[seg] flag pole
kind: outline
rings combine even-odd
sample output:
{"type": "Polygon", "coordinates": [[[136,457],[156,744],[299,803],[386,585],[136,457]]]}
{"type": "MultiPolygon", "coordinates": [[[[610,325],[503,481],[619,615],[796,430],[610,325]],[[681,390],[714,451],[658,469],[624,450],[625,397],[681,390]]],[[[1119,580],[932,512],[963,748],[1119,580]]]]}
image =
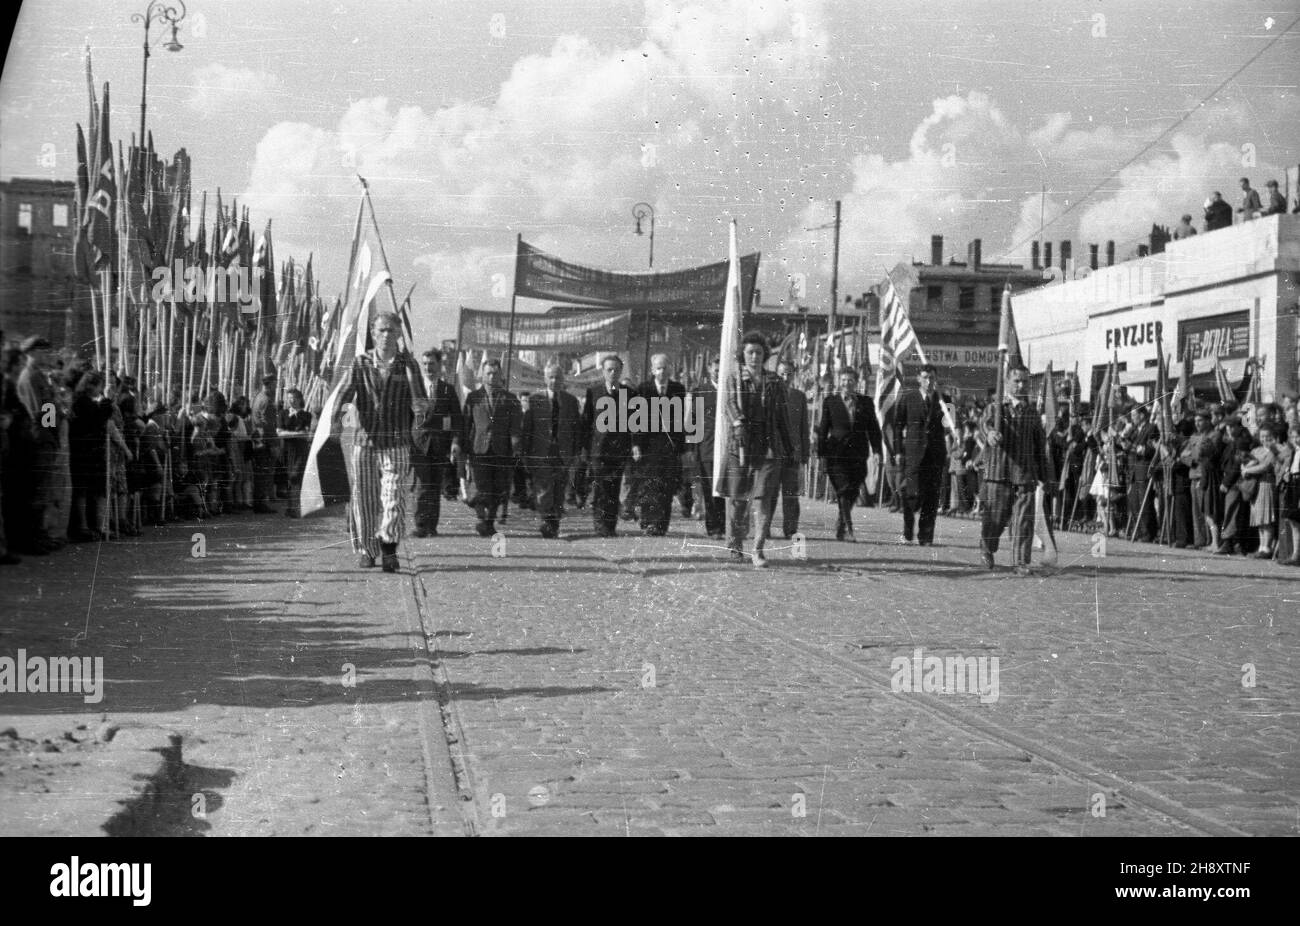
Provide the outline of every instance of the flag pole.
{"type": "MultiPolygon", "coordinates": [[[[413,330],[404,308],[398,305],[391,276],[391,266],[388,262],[367,181],[358,174],[358,178],[363,188],[365,203],[369,210],[381,257],[390,275],[385,287],[389,295],[393,310],[402,322],[412,343],[407,345],[408,353],[414,355],[413,330]]],[[[418,399],[427,399],[422,377],[416,377],[411,364],[406,364],[406,374],[412,397],[418,399]]]]}
{"type": "MultiPolygon", "coordinates": [[[[505,379],[505,387],[509,390],[513,355],[516,319],[516,307],[519,258],[521,252],[522,238],[521,233],[517,233],[517,242],[514,281],[512,288],[505,379]]],[[[630,344],[630,323],[629,325],[629,346],[630,344]]]]}

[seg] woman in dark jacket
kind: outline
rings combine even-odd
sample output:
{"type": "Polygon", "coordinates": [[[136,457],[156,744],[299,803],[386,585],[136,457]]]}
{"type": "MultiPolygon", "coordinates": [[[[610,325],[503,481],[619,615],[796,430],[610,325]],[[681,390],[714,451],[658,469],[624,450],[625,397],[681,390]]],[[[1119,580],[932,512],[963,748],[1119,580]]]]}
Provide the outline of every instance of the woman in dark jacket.
{"type": "Polygon", "coordinates": [[[773,517],[780,488],[780,474],[783,461],[796,455],[796,444],[790,435],[786,404],[788,389],[778,377],[764,368],[769,349],[761,332],[749,332],[742,340],[741,368],[729,376],[726,385],[725,419],[728,430],[728,450],[723,472],[722,496],[729,498],[728,543],[733,561],[743,561],[742,546],[748,532],[752,501],[759,503],[759,523],[755,529],[755,544],[752,557],[755,568],[767,567],[763,547],[773,517]]]}
{"type": "Polygon", "coordinates": [[[857,372],[846,367],[838,373],[838,393],[825,396],[817,430],[817,452],[822,459],[838,501],[836,540],[855,541],[851,517],[852,509],[866,475],[867,459],[870,453],[881,454],[881,432],[871,401],[857,393],[857,372]]]}
{"type": "Polygon", "coordinates": [[[98,372],[91,370],[84,373],[76,382],[69,424],[70,446],[70,463],[73,491],[73,531],[70,539],[80,542],[103,539],[105,535],[107,509],[108,421],[112,418],[113,406],[104,399],[104,379],[98,372]]]}

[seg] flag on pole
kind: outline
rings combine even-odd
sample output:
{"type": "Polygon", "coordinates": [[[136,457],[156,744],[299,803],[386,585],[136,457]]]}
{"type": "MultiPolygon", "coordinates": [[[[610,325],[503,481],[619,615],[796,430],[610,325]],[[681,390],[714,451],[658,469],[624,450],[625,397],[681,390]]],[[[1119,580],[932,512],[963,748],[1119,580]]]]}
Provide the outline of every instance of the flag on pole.
{"type": "Polygon", "coordinates": [[[998,349],[1005,352],[1006,368],[1020,367],[1024,365],[1013,315],[1011,300],[1011,291],[1009,285],[1004,289],[1002,299],[998,349]]]}
{"type": "Polygon", "coordinates": [[[907,352],[917,345],[917,338],[902,300],[893,283],[889,279],[881,319],[881,346],[874,401],[878,420],[883,427],[889,412],[900,396],[903,386],[903,367],[901,359],[907,352]]]}
{"type": "Polygon", "coordinates": [[[726,411],[727,391],[732,376],[738,372],[738,358],[740,338],[741,276],[736,233],[736,221],[732,219],[729,229],[729,255],[727,285],[724,306],[724,314],[721,332],[719,362],[719,386],[716,397],[716,413],[714,436],[714,454],[712,480],[714,497],[724,497],[723,475],[728,455],[728,428],[726,411]]]}
{"type": "Polygon", "coordinates": [[[1098,391],[1093,397],[1094,404],[1092,429],[1095,434],[1105,427],[1109,427],[1110,420],[1109,415],[1110,403],[1113,386],[1114,370],[1112,364],[1108,364],[1102,383],[1098,391]]]}
{"type": "Polygon", "coordinates": [[[1045,370],[1042,388],[1042,413],[1045,432],[1050,434],[1056,426],[1059,417],[1059,413],[1053,371],[1053,366],[1050,360],[1045,370]]]}
{"type": "Polygon", "coordinates": [[[304,517],[325,507],[319,479],[318,453],[333,433],[333,424],[340,394],[350,372],[354,358],[365,353],[365,331],[368,326],[374,298],[385,284],[391,285],[391,276],[379,245],[378,231],[373,220],[363,225],[367,198],[363,195],[356,220],[348,278],[349,286],[340,321],[340,337],[335,349],[329,393],[319,416],[302,482],[300,511],[304,517]]]}
{"type": "Polygon", "coordinates": [[[1219,359],[1216,356],[1214,369],[1214,373],[1216,385],[1219,395],[1219,401],[1223,403],[1235,402],[1235,397],[1226,373],[1219,359]]]}
{"type": "Polygon", "coordinates": [[[1193,363],[1191,347],[1189,343],[1184,353],[1179,380],[1174,395],[1178,407],[1182,413],[1190,412],[1193,399],[1191,385],[1191,380],[1193,373],[1193,363]]]}

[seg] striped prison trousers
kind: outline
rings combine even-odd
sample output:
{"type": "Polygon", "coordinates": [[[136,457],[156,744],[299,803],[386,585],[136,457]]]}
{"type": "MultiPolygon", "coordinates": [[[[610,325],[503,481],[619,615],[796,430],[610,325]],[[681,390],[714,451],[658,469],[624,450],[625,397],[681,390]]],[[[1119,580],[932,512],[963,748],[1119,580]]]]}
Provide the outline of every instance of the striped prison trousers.
{"type": "Polygon", "coordinates": [[[348,525],[354,553],[365,553],[377,559],[382,555],[380,543],[400,543],[405,533],[405,496],[404,485],[409,473],[409,447],[386,449],[357,445],[352,448],[350,472],[352,476],[350,514],[348,525]]]}

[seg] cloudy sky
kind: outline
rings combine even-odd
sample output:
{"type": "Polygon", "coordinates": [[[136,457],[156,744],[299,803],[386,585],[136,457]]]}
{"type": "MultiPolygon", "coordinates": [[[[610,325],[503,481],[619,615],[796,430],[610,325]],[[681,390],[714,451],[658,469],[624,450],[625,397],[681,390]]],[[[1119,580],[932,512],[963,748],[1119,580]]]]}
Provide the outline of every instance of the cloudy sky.
{"type": "MultiPolygon", "coordinates": [[[[1212,188],[1232,195],[1243,173],[1262,183],[1300,160],[1300,25],[1300,4],[1089,0],[1085,2],[878,2],[874,0],[393,0],[377,2],[193,0],[181,29],[182,52],[156,49],[150,61],[148,124],[164,153],[185,146],[194,158],[196,190],[220,190],[252,208],[255,227],[272,218],[277,258],[315,256],[327,296],[341,288],[359,193],[356,172],[368,179],[399,291],[416,282],[417,334],[429,339],[454,335],[456,306],[508,309],[515,234],[560,256],[612,269],[643,270],[648,241],[633,234],[632,204],[646,200],[656,208],[655,268],[680,268],[725,258],[727,220],[737,218],[742,250],[761,250],[763,301],[778,301],[799,278],[812,305],[829,301],[833,201],[843,200],[841,293],[861,292],[897,260],[928,255],[930,234],[944,234],[949,252],[964,256],[967,240],[982,237],[985,259],[1024,258],[1044,213],[1048,239],[1086,243],[1115,239],[1123,256],[1151,226],[1194,212],[1212,188]]],[[[0,77],[0,176],[74,177],[75,124],[87,115],[82,46],[90,42],[96,83],[112,83],[112,134],[125,138],[138,129],[142,27],[130,19],[147,4],[99,0],[25,0],[0,77]]]]}

